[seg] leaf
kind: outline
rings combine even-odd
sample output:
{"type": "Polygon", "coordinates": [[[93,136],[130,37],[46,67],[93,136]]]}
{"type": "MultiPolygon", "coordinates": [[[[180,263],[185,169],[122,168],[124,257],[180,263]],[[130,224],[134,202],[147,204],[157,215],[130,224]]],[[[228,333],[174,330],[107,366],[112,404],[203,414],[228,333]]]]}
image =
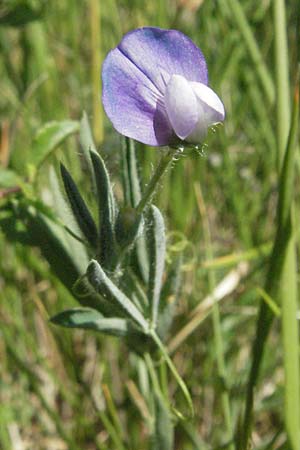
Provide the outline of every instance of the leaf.
{"type": "Polygon", "coordinates": [[[73,308],[75,309],[66,310],[56,315],[49,320],[53,323],[69,328],[75,328],[90,329],[110,335],[115,336],[126,336],[130,331],[130,324],[126,319],[114,318],[106,318],[99,312],[90,308],[73,308]]]}
{"type": "Polygon", "coordinates": [[[48,217],[37,209],[36,207],[25,200],[21,201],[15,201],[6,208],[8,214],[6,218],[1,220],[0,224],[2,229],[10,241],[16,241],[21,242],[26,245],[35,246],[39,247],[44,256],[51,266],[56,274],[65,285],[71,290],[73,284],[79,276],[80,272],[79,268],[66,248],[64,238],[64,230],[48,217]]]}
{"type": "Polygon", "coordinates": [[[149,209],[149,217],[148,240],[150,264],[148,291],[149,302],[151,307],[151,318],[153,324],[157,324],[160,295],[164,270],[165,256],[166,242],[164,220],[158,208],[153,205],[149,209]]]}
{"type": "Polygon", "coordinates": [[[96,249],[98,241],[98,234],[96,225],[81,195],[78,190],[76,185],[73,179],[68,171],[62,163],[61,165],[61,174],[63,181],[65,190],[73,213],[78,225],[80,229],[92,248],[96,249]]]}
{"type": "Polygon", "coordinates": [[[112,268],[112,265],[115,258],[115,243],[114,228],[116,216],[116,207],[110,180],[109,175],[103,160],[97,152],[91,151],[90,153],[94,170],[97,191],[99,216],[100,244],[100,252],[99,259],[103,267],[107,269],[112,268]]]}
{"type": "Polygon", "coordinates": [[[99,264],[96,260],[92,260],[88,266],[86,275],[91,285],[95,288],[96,292],[98,292],[106,299],[111,301],[114,306],[118,307],[119,311],[127,316],[127,317],[132,319],[136,323],[145,331],[147,332],[148,328],[148,323],[145,319],[141,313],[133,303],[106,275],[99,264]]]}
{"type": "Polygon", "coordinates": [[[34,139],[32,148],[30,154],[30,156],[27,161],[28,165],[33,166],[35,170],[38,169],[47,157],[69,136],[73,134],[79,130],[79,123],[76,121],[68,121],[54,121],[46,123],[43,127],[38,130],[34,139]]]}
{"type": "Polygon", "coordinates": [[[64,231],[65,240],[65,244],[68,250],[72,255],[75,260],[80,261],[85,270],[87,266],[90,258],[88,256],[87,246],[81,241],[75,238],[74,235],[78,237],[82,234],[81,233],[77,223],[70,209],[67,198],[62,191],[60,180],[54,167],[50,165],[49,170],[49,192],[47,192],[47,201],[55,214],[55,218],[60,220],[64,227],[63,233],[64,231]]]}
{"type": "Polygon", "coordinates": [[[124,138],[124,143],[122,147],[122,166],[123,184],[123,188],[125,200],[127,205],[132,207],[136,207],[141,199],[141,193],[140,182],[138,174],[137,164],[135,150],[135,145],[133,140],[128,138],[124,138]]]}
{"type": "Polygon", "coordinates": [[[164,400],[161,395],[155,392],[154,397],[155,405],[154,403],[155,413],[155,419],[154,432],[152,437],[151,450],[173,450],[174,440],[174,428],[171,420],[170,413],[168,409],[164,400]]]}

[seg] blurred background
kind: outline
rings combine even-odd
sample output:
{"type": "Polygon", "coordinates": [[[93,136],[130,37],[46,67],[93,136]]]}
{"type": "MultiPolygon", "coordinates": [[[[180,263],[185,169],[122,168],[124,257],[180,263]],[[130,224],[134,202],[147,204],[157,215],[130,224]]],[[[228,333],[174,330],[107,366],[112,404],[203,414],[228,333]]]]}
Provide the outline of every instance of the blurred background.
{"type": "MultiPolygon", "coordinates": [[[[57,168],[60,160],[66,164],[92,208],[93,202],[80,156],[83,151],[80,139],[80,121],[89,119],[97,148],[105,160],[114,182],[116,197],[122,200],[120,185],[120,138],[106,118],[101,105],[101,64],[108,51],[115,46],[126,31],[143,26],[155,26],[178,29],[189,36],[203,51],[208,65],[210,84],[224,102],[227,116],[224,124],[211,131],[201,151],[179,160],[169,172],[155,199],[165,216],[168,236],[167,265],[181,253],[183,260],[181,292],[172,333],[179,341],[169,340],[174,360],[192,395],[197,417],[191,422],[179,422],[176,428],[176,450],[229,448],[223,438],[225,427],[222,406],[224,387],[217,373],[216,346],[209,294],[227,277],[227,285],[222,287],[219,300],[222,340],[226,365],[226,389],[229,394],[233,423],[237,423],[242,409],[259,304],[259,289],[263,287],[275,230],[278,170],[276,99],[276,63],[274,57],[274,21],[271,0],[149,0],[145,2],[137,0],[65,0],[46,2],[35,0],[1,0],[0,5],[1,138],[0,150],[0,448],[7,450],[121,449],[140,450],[147,448],[149,435],[143,419],[147,413],[137,386],[137,363],[121,341],[82,331],[67,331],[50,324],[48,319],[52,315],[77,303],[50,267],[40,246],[30,234],[30,223],[22,208],[32,204],[51,209],[55,215],[55,189],[62,190],[57,168]]],[[[280,322],[276,318],[263,360],[263,379],[257,390],[253,449],[287,449],[283,412],[284,384],[280,322]]],[[[299,36],[296,30],[300,12],[299,1],[286,2],[290,81],[295,77],[299,36]]],[[[159,150],[136,144],[143,185],[147,182],[159,157],[159,150]]],[[[84,269],[86,263],[72,243],[77,266],[84,269]]],[[[64,223],[72,220],[70,211],[66,208],[60,220],[64,223]]],[[[176,396],[177,386],[169,380],[170,394],[176,396]]],[[[296,188],[295,203],[300,194],[296,188]]],[[[299,165],[297,161],[296,172],[299,178],[299,165]]]]}

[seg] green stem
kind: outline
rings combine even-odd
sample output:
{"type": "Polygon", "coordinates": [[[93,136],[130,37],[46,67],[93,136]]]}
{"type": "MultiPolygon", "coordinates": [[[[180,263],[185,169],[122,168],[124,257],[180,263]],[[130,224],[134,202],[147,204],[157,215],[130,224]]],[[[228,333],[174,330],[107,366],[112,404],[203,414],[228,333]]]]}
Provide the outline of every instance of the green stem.
{"type": "Polygon", "coordinates": [[[277,152],[278,172],[280,172],[282,166],[287,143],[290,124],[290,100],[289,77],[289,70],[288,51],[287,42],[286,25],[285,0],[274,0],[274,17],[275,39],[275,53],[276,95],[277,142],[277,152]]]}
{"type": "Polygon", "coordinates": [[[149,204],[161,179],[172,162],[177,150],[173,148],[168,148],[168,150],[163,154],[157,167],[156,168],[154,173],[150,181],[142,198],[136,207],[136,211],[138,215],[143,213],[145,207],[149,204]]]}
{"type": "Polygon", "coordinates": [[[176,368],[168,354],[167,350],[154,330],[152,330],[150,334],[154,341],[157,345],[161,352],[170,370],[178,384],[186,400],[189,407],[191,416],[193,417],[194,415],[194,410],[192,400],[189,392],[184,382],[180,376],[176,368]]]}

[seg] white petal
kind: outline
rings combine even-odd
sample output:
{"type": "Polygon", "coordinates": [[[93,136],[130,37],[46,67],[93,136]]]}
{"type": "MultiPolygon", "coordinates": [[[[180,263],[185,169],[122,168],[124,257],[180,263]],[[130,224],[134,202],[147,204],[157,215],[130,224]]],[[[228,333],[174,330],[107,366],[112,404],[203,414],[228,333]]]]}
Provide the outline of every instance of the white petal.
{"type": "Polygon", "coordinates": [[[176,134],[179,138],[184,140],[187,136],[191,134],[198,122],[199,114],[198,102],[193,88],[192,87],[190,82],[180,75],[172,75],[166,87],[164,102],[169,120],[176,134]]]}
{"type": "Polygon", "coordinates": [[[186,140],[191,143],[198,143],[202,142],[206,135],[209,127],[215,124],[223,121],[225,117],[225,112],[223,104],[217,95],[212,89],[205,85],[201,83],[195,82],[189,82],[196,96],[197,100],[199,118],[196,126],[192,132],[187,136],[186,140]]]}

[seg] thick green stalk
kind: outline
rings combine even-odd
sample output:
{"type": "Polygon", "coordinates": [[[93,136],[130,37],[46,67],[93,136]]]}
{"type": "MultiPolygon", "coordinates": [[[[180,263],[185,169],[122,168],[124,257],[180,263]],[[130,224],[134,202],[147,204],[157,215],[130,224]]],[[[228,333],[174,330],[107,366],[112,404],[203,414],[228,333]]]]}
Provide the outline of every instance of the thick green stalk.
{"type": "Polygon", "coordinates": [[[284,0],[274,0],[274,7],[273,5],[274,15],[275,43],[275,54],[276,94],[276,103],[277,153],[278,171],[280,172],[282,166],[287,143],[288,136],[290,125],[290,100],[289,77],[289,67],[287,42],[286,25],[285,2],[284,0]]]}
{"type": "MultiPolygon", "coordinates": [[[[278,296],[282,311],[282,334],[285,377],[285,404],[284,409],[285,423],[290,446],[294,450],[300,450],[300,392],[299,353],[298,349],[299,343],[299,333],[296,315],[298,304],[297,269],[295,239],[293,235],[287,245],[282,271],[281,281],[279,287],[278,296]]],[[[277,111],[277,158],[279,170],[286,169],[286,175],[293,181],[292,172],[295,158],[289,156],[288,152],[294,153],[296,143],[289,142],[285,159],[285,152],[290,126],[290,101],[288,53],[285,0],[274,0],[274,6],[275,44],[276,71],[277,111]],[[290,163],[291,168],[283,167],[285,163],[290,163]]],[[[291,216],[292,182],[283,179],[282,190],[282,201],[279,207],[278,227],[284,232],[287,222],[292,220],[291,216]]],[[[293,112],[292,137],[296,139],[299,117],[299,94],[297,85],[293,112]]],[[[291,232],[293,232],[292,226],[291,222],[291,232]]]]}

